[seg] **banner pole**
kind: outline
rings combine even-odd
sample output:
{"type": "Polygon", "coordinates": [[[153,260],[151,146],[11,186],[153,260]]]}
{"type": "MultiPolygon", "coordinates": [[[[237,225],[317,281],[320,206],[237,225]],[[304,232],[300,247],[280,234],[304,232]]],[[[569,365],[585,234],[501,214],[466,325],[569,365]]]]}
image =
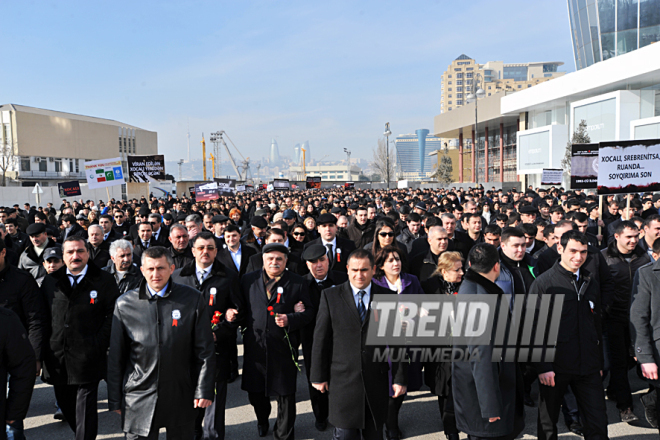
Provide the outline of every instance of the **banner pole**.
{"type": "Polygon", "coordinates": [[[107,203],[111,202],[110,201],[110,196],[108,187],[106,185],[106,189],[105,187],[106,191],[107,197],[107,203]]]}
{"type": "MultiPolygon", "coordinates": [[[[601,195],[599,195],[599,222],[602,221],[603,215],[603,196],[601,195]]],[[[602,228],[599,223],[598,226],[598,235],[602,235],[602,228]]]]}

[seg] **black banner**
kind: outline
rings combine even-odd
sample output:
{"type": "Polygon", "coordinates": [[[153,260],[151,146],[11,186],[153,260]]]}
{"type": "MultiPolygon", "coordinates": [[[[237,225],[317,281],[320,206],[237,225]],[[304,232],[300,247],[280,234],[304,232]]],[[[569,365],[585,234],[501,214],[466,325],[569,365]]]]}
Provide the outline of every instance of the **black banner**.
{"type": "Polygon", "coordinates": [[[345,188],[348,189],[354,189],[355,187],[355,186],[354,182],[346,182],[344,185],[345,188]]]}
{"type": "Polygon", "coordinates": [[[214,180],[218,186],[217,191],[220,196],[231,196],[235,194],[236,188],[236,179],[230,179],[214,178],[214,180]]]}
{"type": "Polygon", "coordinates": [[[278,190],[290,190],[290,183],[288,179],[274,179],[273,184],[273,189],[277,191],[278,190]]]}
{"type": "Polygon", "coordinates": [[[79,181],[75,180],[77,181],[58,182],[58,189],[60,198],[65,199],[63,198],[70,197],[81,196],[82,194],[79,181]]]}
{"type": "Polygon", "coordinates": [[[306,189],[320,189],[321,187],[321,177],[307,177],[306,180],[306,189]]]}
{"type": "Polygon", "coordinates": [[[148,155],[132,156],[128,155],[127,159],[129,179],[130,182],[149,182],[149,178],[157,180],[165,180],[165,174],[164,155],[148,155]]]}
{"type": "Polygon", "coordinates": [[[598,164],[599,144],[595,143],[589,144],[572,144],[571,175],[571,189],[596,189],[598,176],[598,164]]]}

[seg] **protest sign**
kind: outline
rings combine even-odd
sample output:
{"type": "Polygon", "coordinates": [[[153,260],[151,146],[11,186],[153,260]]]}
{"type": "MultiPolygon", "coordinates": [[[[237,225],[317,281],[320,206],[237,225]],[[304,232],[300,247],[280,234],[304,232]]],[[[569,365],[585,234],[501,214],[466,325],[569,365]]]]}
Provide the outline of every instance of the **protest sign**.
{"type": "Polygon", "coordinates": [[[306,188],[309,189],[320,189],[321,187],[321,177],[307,177],[306,180],[306,188]]]}
{"type": "Polygon", "coordinates": [[[217,187],[219,196],[230,196],[234,194],[235,190],[236,180],[234,179],[230,179],[214,178],[214,182],[217,183],[217,187]]]}
{"type": "Polygon", "coordinates": [[[199,184],[195,185],[195,199],[197,202],[204,201],[215,200],[219,198],[217,185],[216,181],[211,183],[203,184],[199,184]]]}
{"type": "Polygon", "coordinates": [[[571,176],[571,189],[596,189],[598,177],[598,154],[599,144],[572,144],[571,176]]]}
{"type": "Polygon", "coordinates": [[[660,140],[644,140],[601,142],[599,147],[598,166],[598,194],[621,194],[639,192],[649,192],[660,191],[660,140]]]}
{"type": "Polygon", "coordinates": [[[86,161],[84,164],[84,169],[89,189],[103,188],[127,183],[126,182],[123,173],[121,161],[121,158],[117,157],[117,158],[106,159],[91,161],[86,161]]]}
{"type": "Polygon", "coordinates": [[[273,184],[272,182],[274,190],[289,190],[290,188],[290,183],[288,179],[274,179],[273,184]]]}
{"type": "Polygon", "coordinates": [[[81,196],[82,194],[79,181],[75,180],[76,181],[58,182],[58,190],[60,198],[65,199],[63,198],[70,197],[81,196]]]}
{"type": "Polygon", "coordinates": [[[158,180],[165,180],[165,166],[164,155],[147,155],[133,156],[129,155],[127,158],[129,181],[132,182],[150,182],[149,177],[158,180]]]}
{"type": "Polygon", "coordinates": [[[561,185],[562,181],[563,173],[563,169],[550,169],[544,168],[542,170],[542,174],[541,185],[561,185]]]}

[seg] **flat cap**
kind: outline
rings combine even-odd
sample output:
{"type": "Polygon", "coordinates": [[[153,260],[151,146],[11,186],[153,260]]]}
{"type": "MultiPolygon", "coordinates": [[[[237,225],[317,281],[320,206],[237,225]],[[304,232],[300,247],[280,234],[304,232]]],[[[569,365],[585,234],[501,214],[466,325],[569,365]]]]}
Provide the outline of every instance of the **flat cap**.
{"type": "Polygon", "coordinates": [[[76,220],[85,220],[86,218],[87,217],[83,214],[79,214],[76,216],[76,220]]]}
{"type": "Polygon", "coordinates": [[[219,223],[223,223],[229,221],[229,219],[227,216],[223,215],[215,215],[214,217],[213,215],[212,222],[214,224],[219,223]]]}
{"type": "Polygon", "coordinates": [[[259,216],[255,216],[250,220],[250,224],[252,227],[256,227],[262,229],[267,228],[268,224],[267,220],[263,217],[259,216]]]}
{"type": "Polygon", "coordinates": [[[323,255],[327,255],[327,251],[326,247],[321,244],[315,244],[306,248],[303,252],[301,256],[303,260],[307,261],[311,261],[316,260],[323,256],[323,255]]]}
{"type": "Polygon", "coordinates": [[[334,215],[325,213],[327,214],[322,214],[318,217],[316,221],[317,225],[330,224],[335,224],[337,223],[337,219],[334,215]]]}
{"type": "Polygon", "coordinates": [[[330,212],[333,214],[342,214],[343,212],[343,210],[338,206],[336,206],[332,208],[330,212]]]}
{"type": "Polygon", "coordinates": [[[259,209],[255,211],[255,216],[261,216],[266,215],[268,211],[265,209],[259,209]]]}
{"type": "Polygon", "coordinates": [[[349,209],[354,210],[358,209],[359,207],[358,203],[352,203],[349,207],[349,209]]]}
{"type": "Polygon", "coordinates": [[[297,217],[296,212],[291,209],[286,209],[283,213],[283,218],[286,219],[296,219],[297,217]]]}
{"type": "Polygon", "coordinates": [[[56,258],[61,260],[63,257],[61,248],[57,247],[51,247],[53,248],[48,248],[44,251],[43,256],[43,260],[46,261],[51,258],[56,258]]]}
{"type": "Polygon", "coordinates": [[[166,220],[170,221],[173,220],[173,217],[171,213],[166,213],[163,215],[163,219],[166,220]]]}
{"type": "Polygon", "coordinates": [[[42,223],[33,223],[27,227],[26,232],[29,236],[36,235],[46,232],[46,225],[42,223]]]}
{"type": "Polygon", "coordinates": [[[280,243],[269,243],[264,246],[262,250],[262,254],[265,254],[271,252],[280,252],[286,255],[290,254],[289,253],[289,249],[284,245],[280,243]]]}
{"type": "Polygon", "coordinates": [[[538,214],[538,209],[531,205],[526,205],[521,207],[520,208],[520,214],[538,214]]]}
{"type": "Polygon", "coordinates": [[[415,208],[420,209],[426,211],[427,209],[426,203],[422,202],[420,202],[415,205],[415,208]]]}
{"type": "Polygon", "coordinates": [[[654,203],[658,201],[659,199],[660,201],[660,194],[655,194],[652,199],[654,203]]]}
{"type": "Polygon", "coordinates": [[[145,207],[141,207],[139,210],[139,215],[142,216],[147,216],[151,213],[150,212],[149,208],[145,207]]]}
{"type": "Polygon", "coordinates": [[[186,220],[187,214],[183,213],[179,213],[181,214],[178,214],[176,220],[177,222],[184,221],[186,220]]]}

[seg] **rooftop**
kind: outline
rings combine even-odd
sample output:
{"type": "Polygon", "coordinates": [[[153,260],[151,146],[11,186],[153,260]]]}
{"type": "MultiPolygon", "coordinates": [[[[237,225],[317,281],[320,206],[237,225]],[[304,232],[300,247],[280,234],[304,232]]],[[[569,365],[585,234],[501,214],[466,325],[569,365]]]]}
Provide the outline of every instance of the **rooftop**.
{"type": "Polygon", "coordinates": [[[98,123],[142,130],[141,128],[137,127],[117,121],[109,119],[87,116],[64,112],[38,108],[14,104],[5,104],[0,106],[0,111],[12,111],[35,114],[52,117],[58,117],[87,122],[98,123]]]}

